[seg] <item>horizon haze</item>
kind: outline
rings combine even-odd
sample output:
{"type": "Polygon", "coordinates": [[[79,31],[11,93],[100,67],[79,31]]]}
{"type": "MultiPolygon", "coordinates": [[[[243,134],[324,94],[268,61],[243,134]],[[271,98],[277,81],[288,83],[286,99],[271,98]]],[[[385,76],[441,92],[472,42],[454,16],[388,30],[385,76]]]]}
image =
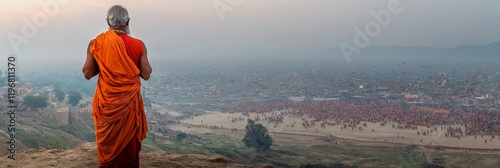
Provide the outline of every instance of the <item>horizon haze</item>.
{"type": "MultiPolygon", "coordinates": [[[[144,41],[151,53],[150,58],[156,60],[231,58],[240,58],[265,57],[280,55],[280,59],[286,59],[289,52],[300,51],[310,54],[317,53],[306,51],[329,50],[323,55],[329,55],[333,58],[344,58],[343,52],[338,50],[341,43],[346,43],[355,47],[361,51],[352,55],[354,61],[360,53],[370,55],[369,48],[376,46],[449,48],[471,45],[486,45],[500,41],[500,20],[496,17],[499,13],[496,8],[500,3],[495,1],[457,1],[447,0],[438,2],[434,1],[389,0],[364,2],[342,1],[302,1],[298,0],[286,1],[282,0],[270,1],[230,1],[218,0],[196,1],[183,1],[179,0],[138,2],[122,1],[104,2],[95,0],[87,1],[63,1],[51,0],[45,1],[29,0],[20,2],[12,0],[1,0],[0,5],[0,20],[3,24],[1,30],[0,55],[17,54],[21,61],[48,61],[53,62],[57,60],[76,62],[84,60],[86,47],[89,41],[108,29],[104,18],[109,7],[116,4],[122,5],[129,10],[131,19],[130,23],[132,36],[139,38],[144,41]],[[357,41],[370,40],[361,47],[355,45],[360,32],[366,37],[357,41]],[[389,17],[383,13],[390,8],[394,8],[389,17]],[[376,32],[366,36],[367,31],[376,32]]],[[[297,55],[290,57],[309,57],[297,55]]]]}

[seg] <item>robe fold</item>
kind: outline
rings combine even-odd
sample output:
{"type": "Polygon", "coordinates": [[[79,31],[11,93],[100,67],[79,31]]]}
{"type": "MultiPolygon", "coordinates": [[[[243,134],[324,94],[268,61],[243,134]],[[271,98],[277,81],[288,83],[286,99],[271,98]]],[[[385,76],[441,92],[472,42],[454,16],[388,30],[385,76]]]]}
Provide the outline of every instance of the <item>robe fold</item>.
{"type": "Polygon", "coordinates": [[[100,166],[108,166],[112,165],[119,155],[127,146],[132,141],[138,140],[139,144],[142,140],[146,138],[147,124],[140,86],[141,88],[140,77],[140,71],[137,65],[129,56],[123,39],[113,31],[108,31],[101,34],[91,41],[89,50],[91,54],[95,59],[99,68],[99,73],[96,90],[94,95],[92,116],[94,117],[94,123],[96,134],[96,139],[98,158],[100,166]]]}

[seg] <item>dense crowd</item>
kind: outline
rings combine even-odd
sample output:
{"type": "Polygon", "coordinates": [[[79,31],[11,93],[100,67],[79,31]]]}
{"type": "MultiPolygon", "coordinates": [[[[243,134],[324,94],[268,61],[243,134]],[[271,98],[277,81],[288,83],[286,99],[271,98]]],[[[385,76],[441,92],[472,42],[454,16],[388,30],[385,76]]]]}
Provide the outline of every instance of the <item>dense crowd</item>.
{"type": "Polygon", "coordinates": [[[498,112],[482,111],[478,110],[473,107],[465,107],[457,105],[408,103],[403,101],[375,100],[362,99],[340,99],[342,100],[322,101],[274,101],[252,102],[232,107],[225,109],[230,112],[241,112],[247,115],[250,112],[255,112],[263,115],[266,121],[280,123],[285,116],[314,118],[312,121],[307,121],[307,126],[320,122],[322,127],[329,125],[345,124],[346,126],[353,127],[359,126],[363,122],[379,122],[384,125],[390,123],[396,127],[414,129],[418,126],[434,127],[438,125],[461,125],[465,127],[463,134],[468,135],[486,134],[493,135],[500,135],[500,115],[498,112]],[[282,111],[278,113],[273,113],[269,116],[265,116],[265,112],[282,111]]]}

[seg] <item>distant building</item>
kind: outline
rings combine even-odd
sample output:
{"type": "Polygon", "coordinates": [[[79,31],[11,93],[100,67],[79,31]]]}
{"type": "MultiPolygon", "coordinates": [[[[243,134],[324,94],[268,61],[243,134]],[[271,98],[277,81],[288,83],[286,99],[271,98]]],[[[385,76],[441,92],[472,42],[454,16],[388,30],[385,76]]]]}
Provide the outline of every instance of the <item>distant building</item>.
{"type": "Polygon", "coordinates": [[[295,102],[300,102],[305,100],[305,97],[301,96],[303,97],[290,97],[289,99],[295,102]]]}
{"type": "Polygon", "coordinates": [[[92,111],[92,106],[90,105],[86,106],[83,107],[79,108],[78,107],[78,112],[83,113],[91,113],[92,111]]]}
{"type": "Polygon", "coordinates": [[[413,100],[418,99],[418,96],[416,95],[407,94],[403,97],[407,100],[413,100]]]}
{"type": "Polygon", "coordinates": [[[69,108],[67,107],[60,107],[56,109],[55,116],[58,125],[68,125],[69,123],[69,108]]]}
{"type": "Polygon", "coordinates": [[[148,126],[149,132],[158,132],[159,125],[157,121],[150,121],[152,120],[148,121],[148,126]]]}
{"type": "Polygon", "coordinates": [[[313,98],[313,101],[337,101],[340,99],[338,98],[313,98]]]}

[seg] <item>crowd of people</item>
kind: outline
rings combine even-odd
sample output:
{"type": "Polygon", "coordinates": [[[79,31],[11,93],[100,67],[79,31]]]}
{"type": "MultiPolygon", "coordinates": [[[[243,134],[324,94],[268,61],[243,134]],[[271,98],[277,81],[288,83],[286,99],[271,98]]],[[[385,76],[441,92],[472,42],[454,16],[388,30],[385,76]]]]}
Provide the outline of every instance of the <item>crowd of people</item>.
{"type": "Polygon", "coordinates": [[[251,102],[237,106],[229,107],[225,110],[231,112],[242,112],[245,116],[250,112],[255,112],[261,114],[266,121],[280,123],[285,116],[294,117],[312,118],[314,120],[305,122],[304,126],[307,127],[317,122],[321,123],[321,127],[325,128],[325,126],[343,124],[349,127],[357,127],[363,122],[380,122],[381,125],[390,124],[394,127],[401,128],[415,129],[420,126],[434,127],[440,125],[460,125],[465,127],[465,130],[450,131],[451,136],[459,133],[465,136],[470,135],[500,135],[500,114],[496,112],[478,110],[473,107],[465,107],[454,105],[409,103],[402,101],[392,101],[380,99],[345,99],[326,101],[271,101],[251,102]],[[265,116],[265,112],[282,111],[273,113],[269,116],[265,116]]]}

